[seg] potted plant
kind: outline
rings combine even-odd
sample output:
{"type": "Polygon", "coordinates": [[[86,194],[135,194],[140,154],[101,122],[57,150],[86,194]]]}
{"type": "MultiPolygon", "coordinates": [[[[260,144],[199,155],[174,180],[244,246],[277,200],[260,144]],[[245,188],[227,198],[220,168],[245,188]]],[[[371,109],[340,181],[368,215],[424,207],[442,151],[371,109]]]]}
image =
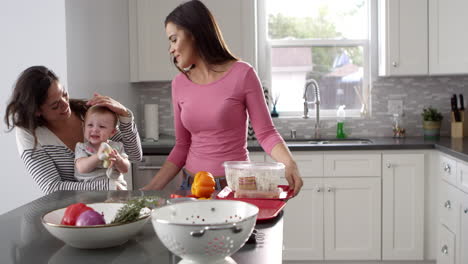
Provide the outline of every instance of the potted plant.
{"type": "Polygon", "coordinates": [[[440,137],[440,134],[441,122],[443,118],[442,114],[436,109],[430,106],[428,107],[423,109],[422,115],[423,119],[424,138],[431,139],[436,139],[440,137]]]}

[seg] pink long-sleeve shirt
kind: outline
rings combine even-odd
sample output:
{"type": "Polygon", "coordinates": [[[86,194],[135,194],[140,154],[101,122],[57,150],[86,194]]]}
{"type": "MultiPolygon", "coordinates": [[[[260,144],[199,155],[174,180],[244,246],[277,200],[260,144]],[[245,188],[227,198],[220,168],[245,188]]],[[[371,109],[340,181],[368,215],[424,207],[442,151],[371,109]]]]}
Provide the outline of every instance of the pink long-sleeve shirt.
{"type": "Polygon", "coordinates": [[[223,164],[224,161],[249,161],[247,146],[247,121],[249,116],[258,141],[264,150],[269,154],[275,145],[283,141],[273,124],[265,100],[262,87],[258,77],[253,68],[247,63],[238,61],[234,63],[225,75],[215,82],[202,85],[194,83],[181,73],[176,76],[172,82],[172,100],[174,112],[174,119],[176,143],[167,160],[194,173],[201,171],[208,171],[217,176],[225,176],[223,164]]]}

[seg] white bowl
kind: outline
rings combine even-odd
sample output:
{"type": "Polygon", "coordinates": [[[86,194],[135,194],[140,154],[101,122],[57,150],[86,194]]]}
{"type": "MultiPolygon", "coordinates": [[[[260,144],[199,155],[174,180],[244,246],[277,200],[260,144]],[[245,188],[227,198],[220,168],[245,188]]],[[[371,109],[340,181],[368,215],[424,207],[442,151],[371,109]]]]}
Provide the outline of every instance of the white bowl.
{"type": "Polygon", "coordinates": [[[183,259],[180,263],[232,263],[231,255],[241,248],[248,239],[254,228],[259,209],[254,205],[240,201],[228,200],[203,200],[205,201],[177,203],[159,208],[152,212],[152,223],[157,235],[163,244],[173,253],[183,259]]]}
{"type": "MultiPolygon", "coordinates": [[[[137,234],[148,220],[150,215],[143,216],[138,220],[134,222],[123,224],[110,224],[90,226],[72,226],[60,224],[66,208],[62,208],[49,212],[42,217],[42,222],[44,226],[52,235],[66,243],[68,245],[77,248],[89,249],[98,248],[106,248],[120,245],[128,241],[133,236],[137,234]]],[[[86,205],[100,213],[104,213],[105,222],[110,223],[113,219],[118,211],[125,203],[94,203],[86,205]]]]}

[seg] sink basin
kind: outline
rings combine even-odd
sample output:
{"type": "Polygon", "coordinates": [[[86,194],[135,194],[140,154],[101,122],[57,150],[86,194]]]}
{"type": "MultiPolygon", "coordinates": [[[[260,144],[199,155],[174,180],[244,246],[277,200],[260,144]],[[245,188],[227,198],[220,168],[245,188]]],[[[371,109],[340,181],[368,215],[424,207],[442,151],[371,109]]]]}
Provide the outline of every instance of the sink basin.
{"type": "Polygon", "coordinates": [[[315,139],[311,140],[293,141],[287,141],[288,146],[289,145],[358,145],[369,144],[373,143],[372,140],[368,139],[356,138],[350,138],[346,139],[315,139]]]}

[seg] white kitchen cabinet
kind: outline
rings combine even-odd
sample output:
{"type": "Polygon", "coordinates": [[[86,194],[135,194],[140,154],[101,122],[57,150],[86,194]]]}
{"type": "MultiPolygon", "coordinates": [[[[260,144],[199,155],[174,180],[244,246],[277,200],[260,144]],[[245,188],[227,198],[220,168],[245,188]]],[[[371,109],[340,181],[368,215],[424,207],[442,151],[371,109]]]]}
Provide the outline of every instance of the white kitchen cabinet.
{"type": "Polygon", "coordinates": [[[289,200],[285,208],[284,220],[283,237],[284,248],[283,251],[283,259],[292,260],[323,260],[323,246],[324,237],[323,228],[323,204],[323,179],[319,178],[303,178],[304,184],[299,195],[293,199],[289,200]]]}
{"type": "Polygon", "coordinates": [[[455,247],[456,242],[455,241],[455,234],[454,234],[448,229],[443,225],[439,225],[439,245],[437,259],[437,264],[456,264],[455,256],[456,252],[455,247]]]}
{"type": "Polygon", "coordinates": [[[382,183],[383,196],[382,206],[383,210],[382,215],[382,260],[424,260],[424,193],[425,183],[424,154],[383,154],[382,161],[383,166],[382,183]]]}
{"type": "Polygon", "coordinates": [[[380,209],[381,199],[380,166],[381,156],[378,152],[369,154],[358,152],[342,153],[292,152],[304,181],[304,186],[299,195],[289,201],[286,207],[284,226],[284,249],[283,256],[284,260],[353,260],[380,259],[381,231],[381,213],[380,209]]]}
{"type": "Polygon", "coordinates": [[[428,71],[428,22],[427,17],[428,5],[427,0],[384,0],[379,2],[379,75],[386,76],[417,75],[427,75],[428,71]]]}
{"type": "Polygon", "coordinates": [[[458,262],[461,264],[468,263],[468,194],[463,194],[461,198],[460,214],[460,229],[459,244],[459,248],[458,252],[460,253],[459,256],[460,261],[458,262]]]}
{"type": "Polygon", "coordinates": [[[381,256],[381,181],[381,177],[351,178],[348,177],[344,178],[324,178],[324,239],[325,245],[324,250],[325,260],[379,260],[381,256]]]}
{"type": "Polygon", "coordinates": [[[468,10],[468,1],[464,0],[429,0],[429,72],[432,74],[464,74],[468,73],[468,54],[465,47],[468,47],[468,34],[465,33],[468,26],[468,17],[466,14],[468,10]]]}
{"type": "MultiPolygon", "coordinates": [[[[161,0],[129,0],[129,21],[130,55],[130,64],[131,82],[156,81],[165,81],[172,80],[177,73],[177,71],[170,60],[168,51],[169,43],[165,32],[164,21],[167,15],[178,5],[187,0],[173,0],[169,1],[161,0]]],[[[237,56],[256,67],[256,47],[255,43],[256,29],[253,25],[255,25],[255,9],[256,1],[246,0],[234,1],[202,0],[214,15],[222,31],[223,37],[231,51],[237,56]]]]}
{"type": "Polygon", "coordinates": [[[419,75],[441,75],[468,74],[468,54],[466,50],[468,43],[468,35],[464,33],[468,25],[468,17],[466,13],[468,9],[468,1],[464,0],[384,0],[379,2],[379,75],[384,76],[419,75]]]}
{"type": "Polygon", "coordinates": [[[441,168],[446,168],[448,163],[451,169],[442,169],[439,171],[440,175],[439,197],[438,201],[439,217],[439,231],[437,263],[445,263],[464,264],[468,263],[468,192],[466,192],[466,177],[468,177],[467,163],[458,159],[442,155],[440,165],[441,168]]]}

